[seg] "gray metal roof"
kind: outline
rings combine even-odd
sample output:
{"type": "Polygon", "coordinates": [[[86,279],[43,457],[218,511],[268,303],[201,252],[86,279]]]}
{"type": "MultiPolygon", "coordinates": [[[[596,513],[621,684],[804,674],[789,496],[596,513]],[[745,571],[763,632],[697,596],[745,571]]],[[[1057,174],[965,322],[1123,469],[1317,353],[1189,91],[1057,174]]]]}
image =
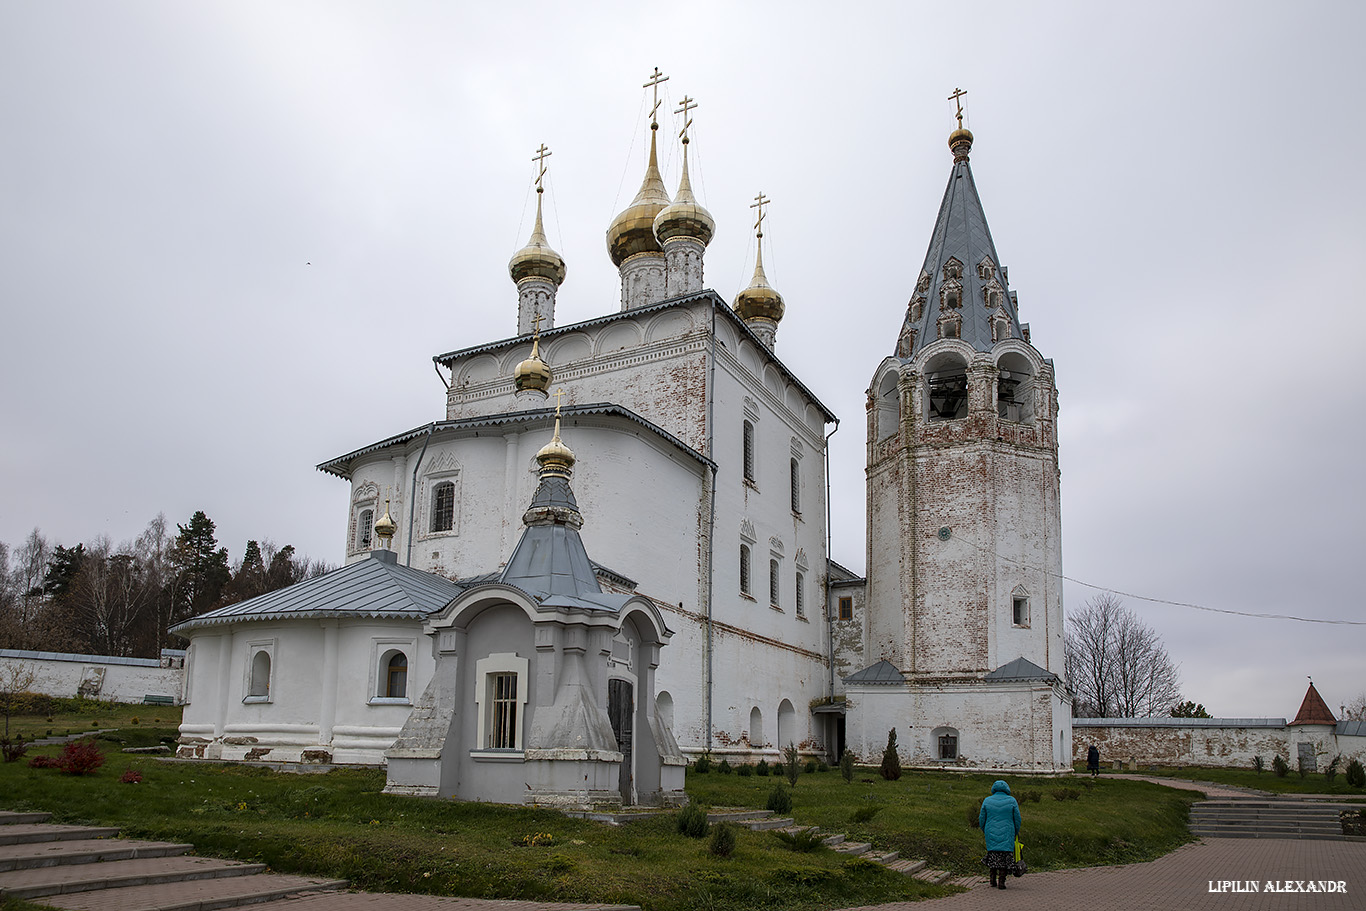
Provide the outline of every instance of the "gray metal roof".
{"type": "Polygon", "coordinates": [[[370,556],[325,574],[261,596],[201,614],[171,628],[172,632],[181,634],[202,627],[252,620],[332,617],[421,619],[448,603],[463,590],[462,586],[435,575],[397,564],[395,553],[374,550],[370,556]]]}
{"type": "Polygon", "coordinates": [[[89,655],[85,654],[13,649],[0,649],[0,658],[43,660],[75,662],[90,664],[150,667],[160,667],[161,663],[159,659],[111,656],[89,655]]]}
{"type": "MultiPolygon", "coordinates": [[[[359,457],[391,447],[404,444],[425,435],[429,429],[434,433],[535,422],[548,423],[555,415],[555,408],[544,408],[448,421],[432,422],[318,464],[315,469],[349,480],[352,472],[351,462],[359,457]]],[[[715,463],[667,431],[622,406],[604,403],[563,407],[563,418],[568,419],[576,416],[601,415],[620,417],[645,427],[678,450],[705,467],[714,468],[715,463]]]]}
{"type": "MultiPolygon", "coordinates": [[[[669,299],[650,305],[612,313],[607,315],[541,332],[543,342],[558,335],[601,325],[621,319],[632,318],[699,301],[710,303],[715,310],[725,314],[742,333],[750,336],[758,348],[783,375],[785,379],[801,390],[823,413],[827,423],[837,420],[836,416],[789,370],[770,348],[759,339],[726,301],[712,289],[703,290],[669,299]]],[[[528,336],[519,336],[461,349],[434,356],[433,361],[449,368],[450,362],[461,357],[503,349],[526,342],[528,336]]]]}
{"type": "Polygon", "coordinates": [[[993,345],[990,318],[995,311],[985,306],[983,290],[988,283],[979,276],[978,266],[987,257],[995,267],[995,276],[1003,290],[1003,306],[1010,318],[1012,338],[1022,338],[1017,309],[993,242],[975,185],[968,159],[954,162],[922,269],[930,276],[921,320],[912,327],[918,330],[916,342],[909,355],[913,357],[926,345],[938,339],[938,319],[941,314],[940,293],[945,281],[944,266],[953,257],[962,264],[962,300],[957,312],[961,315],[961,338],[978,351],[989,351],[993,345]]]}
{"type": "Polygon", "coordinates": [[[1055,681],[1059,679],[1057,675],[1037,665],[1021,656],[994,670],[985,675],[984,680],[994,682],[1021,680],[1044,680],[1055,681]]]}
{"type": "Polygon", "coordinates": [[[1366,721],[1352,720],[1344,720],[1338,722],[1334,733],[1341,736],[1361,736],[1366,737],[1366,721]]]}
{"type": "Polygon", "coordinates": [[[905,683],[905,678],[896,667],[884,659],[869,667],[843,678],[845,685],[900,685],[905,683]]]}
{"type": "Polygon", "coordinates": [[[1072,718],[1073,727],[1120,727],[1137,728],[1186,727],[1221,728],[1285,728],[1288,722],[1283,718],[1178,718],[1164,717],[1130,718],[1072,718]]]}

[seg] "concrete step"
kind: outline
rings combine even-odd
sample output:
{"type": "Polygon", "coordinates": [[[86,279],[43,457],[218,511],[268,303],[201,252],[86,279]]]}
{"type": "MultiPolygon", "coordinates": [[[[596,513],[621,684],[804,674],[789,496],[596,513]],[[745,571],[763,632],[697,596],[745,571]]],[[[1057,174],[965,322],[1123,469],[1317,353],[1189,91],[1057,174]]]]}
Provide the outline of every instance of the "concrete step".
{"type": "Polygon", "coordinates": [[[871,851],[871,843],[851,842],[846,841],[834,847],[834,850],[840,853],[855,856],[863,855],[871,851]]]}
{"type": "Polygon", "coordinates": [[[823,839],[822,844],[828,847],[836,847],[842,844],[846,841],[846,836],[843,834],[833,834],[823,839]]]}
{"type": "Polygon", "coordinates": [[[927,862],[923,860],[905,859],[900,859],[886,865],[892,871],[906,875],[913,875],[918,873],[927,866],[927,862]]]}
{"type": "Polygon", "coordinates": [[[0,874],[0,894],[25,899],[54,895],[149,884],[252,875],[266,871],[266,865],[188,856],[127,859],[79,865],[49,866],[16,870],[0,874]]]}
{"type": "Polygon", "coordinates": [[[794,825],[795,821],[792,817],[772,817],[765,819],[742,821],[736,823],[744,826],[752,831],[763,831],[786,828],[794,825]]]}
{"type": "Polygon", "coordinates": [[[43,904],[71,911],[213,911],[285,898],[302,893],[342,890],[347,886],[346,881],[322,879],[280,874],[257,874],[243,877],[197,880],[115,888],[65,895],[44,896],[43,904]]]}
{"type": "Polygon", "coordinates": [[[0,873],[16,870],[76,864],[86,864],[140,858],[173,856],[186,854],[193,850],[193,846],[188,844],[110,839],[89,839],[0,846],[0,873]]]}
{"type": "Polygon", "coordinates": [[[714,810],[707,813],[708,823],[713,823],[725,821],[739,823],[770,818],[774,815],[773,811],[767,810],[714,810]]]}
{"type": "Polygon", "coordinates": [[[120,830],[110,827],[90,827],[57,825],[45,823],[21,823],[8,825],[0,829],[0,845],[28,844],[53,841],[98,839],[116,836],[120,830]]]}
{"type": "Polygon", "coordinates": [[[952,876],[950,871],[927,869],[923,869],[911,875],[916,879],[934,884],[941,884],[949,880],[952,876]]]}
{"type": "Polygon", "coordinates": [[[978,875],[965,875],[952,878],[948,880],[948,884],[960,886],[967,888],[974,888],[989,883],[989,878],[978,875]]]}
{"type": "Polygon", "coordinates": [[[881,853],[873,852],[868,855],[870,859],[884,866],[889,866],[900,858],[899,852],[893,851],[891,852],[881,853]]]}
{"type": "Polygon", "coordinates": [[[1228,829],[1217,827],[1196,828],[1192,827],[1191,833],[1197,837],[1208,838],[1252,838],[1302,840],[1330,840],[1334,841],[1353,840],[1349,837],[1339,834],[1308,832],[1281,832],[1253,829],[1228,829]]]}
{"type": "Polygon", "coordinates": [[[51,813],[37,812],[24,812],[0,811],[0,825],[31,824],[48,822],[51,817],[51,813]]]}

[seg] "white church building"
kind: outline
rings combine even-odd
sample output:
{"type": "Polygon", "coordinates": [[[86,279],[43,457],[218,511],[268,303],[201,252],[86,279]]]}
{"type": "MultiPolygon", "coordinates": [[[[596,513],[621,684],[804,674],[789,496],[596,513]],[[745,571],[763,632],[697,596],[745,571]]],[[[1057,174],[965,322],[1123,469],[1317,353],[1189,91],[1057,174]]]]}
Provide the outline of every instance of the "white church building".
{"type": "Polygon", "coordinates": [[[517,289],[517,335],[434,357],[448,385],[443,415],[318,465],[349,485],[345,567],[320,578],[191,619],[175,629],[189,640],[181,756],[387,765],[391,790],[562,806],[674,802],[681,799],[683,756],[774,758],[786,744],[834,759],[846,746],[864,760],[876,759],[894,726],[906,765],[1057,773],[1071,769],[1070,699],[1064,685],[1056,391],[1052,364],[1034,348],[988,231],[967,160],[972,138],[959,121],[948,188],[898,336],[869,357],[867,578],[857,577],[829,559],[825,444],[836,417],[778,357],[784,301],[763,272],[761,229],[753,279],[730,303],[704,285],[704,257],[716,224],[690,190],[686,130],[677,192],[671,197],[658,167],[655,124],[640,192],[607,229],[608,254],[621,273],[621,300],[595,319],[560,326],[554,306],[567,266],[544,237],[539,199],[532,239],[508,264],[517,289]],[[545,455],[553,441],[573,452],[554,464],[549,491],[545,455]]]}

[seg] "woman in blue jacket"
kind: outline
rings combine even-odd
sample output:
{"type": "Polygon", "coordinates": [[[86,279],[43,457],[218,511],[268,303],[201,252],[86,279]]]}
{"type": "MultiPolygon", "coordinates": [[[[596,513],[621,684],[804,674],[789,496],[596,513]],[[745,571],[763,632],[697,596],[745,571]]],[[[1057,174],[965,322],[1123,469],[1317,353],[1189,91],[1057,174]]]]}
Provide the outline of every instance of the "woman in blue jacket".
{"type": "Polygon", "coordinates": [[[999,779],[992,785],[992,794],[983,800],[979,813],[979,826],[984,833],[987,852],[984,863],[990,868],[991,886],[1005,889],[1010,867],[1014,860],[1014,845],[1021,828],[1021,816],[1017,801],[1011,796],[1009,787],[1005,781],[999,779]]]}

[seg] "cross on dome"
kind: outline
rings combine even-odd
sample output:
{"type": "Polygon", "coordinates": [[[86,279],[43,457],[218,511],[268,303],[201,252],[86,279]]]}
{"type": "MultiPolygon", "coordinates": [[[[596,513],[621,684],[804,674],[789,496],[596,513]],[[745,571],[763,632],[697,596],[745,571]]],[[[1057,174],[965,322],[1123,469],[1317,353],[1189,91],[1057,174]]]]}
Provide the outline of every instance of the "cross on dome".
{"type": "Polygon", "coordinates": [[[660,103],[658,97],[658,88],[661,83],[671,78],[662,74],[658,67],[655,67],[652,76],[643,86],[652,88],[653,94],[653,103],[651,113],[651,128],[656,130],[658,126],[656,114],[660,103]]]}
{"type": "Polygon", "coordinates": [[[546,158],[553,154],[543,142],[531,160],[537,163],[538,169],[538,174],[535,180],[536,189],[539,194],[543,191],[543,178],[547,172],[547,168],[544,162],[546,158]]]}
{"type": "Polygon", "coordinates": [[[771,201],[761,192],[755,197],[756,201],[749,206],[758,209],[758,216],[755,225],[756,237],[762,238],[762,222],[766,216],[764,206],[768,205],[771,201]]]}
{"type": "Polygon", "coordinates": [[[674,114],[682,114],[685,121],[679,135],[682,141],[685,145],[689,143],[688,130],[693,122],[688,112],[699,105],[692,99],[685,95],[679,107],[675,110],[674,114]]]}
{"type": "Polygon", "coordinates": [[[967,93],[966,91],[956,87],[954,91],[947,99],[954,101],[957,107],[957,113],[956,115],[959,129],[963,128],[963,112],[961,102],[961,97],[967,93]]]}

